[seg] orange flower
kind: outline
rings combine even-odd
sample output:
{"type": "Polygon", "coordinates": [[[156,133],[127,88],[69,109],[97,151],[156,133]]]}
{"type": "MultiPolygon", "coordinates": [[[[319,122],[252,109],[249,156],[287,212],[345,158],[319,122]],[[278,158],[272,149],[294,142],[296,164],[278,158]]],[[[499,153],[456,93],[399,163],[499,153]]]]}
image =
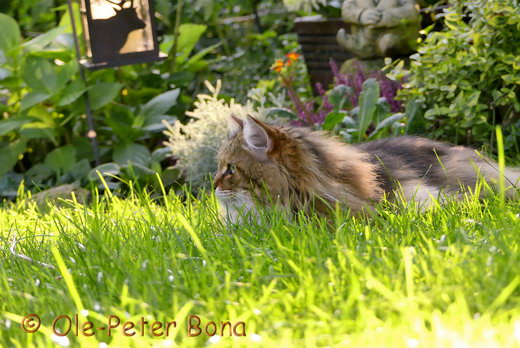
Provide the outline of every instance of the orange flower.
{"type": "Polygon", "coordinates": [[[301,55],[295,52],[291,52],[287,54],[286,53],[286,57],[290,60],[289,61],[293,62],[297,60],[300,56],[301,55]]]}
{"type": "Polygon", "coordinates": [[[273,70],[279,73],[283,68],[285,65],[284,61],[280,59],[277,59],[271,68],[273,70]]]}

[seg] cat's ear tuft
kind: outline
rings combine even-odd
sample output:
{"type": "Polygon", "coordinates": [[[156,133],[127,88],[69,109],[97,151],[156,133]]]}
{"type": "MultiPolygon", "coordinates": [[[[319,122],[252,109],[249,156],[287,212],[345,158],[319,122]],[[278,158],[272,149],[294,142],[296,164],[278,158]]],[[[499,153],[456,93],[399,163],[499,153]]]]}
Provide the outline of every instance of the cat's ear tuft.
{"type": "Polygon", "coordinates": [[[273,141],[269,136],[263,124],[252,117],[248,116],[244,122],[244,139],[247,149],[255,155],[263,159],[267,159],[267,153],[272,149],[272,145],[273,141]]]}
{"type": "Polygon", "coordinates": [[[228,138],[231,138],[235,136],[241,131],[243,130],[244,126],[244,121],[233,114],[231,114],[231,118],[229,121],[228,134],[228,138]]]}

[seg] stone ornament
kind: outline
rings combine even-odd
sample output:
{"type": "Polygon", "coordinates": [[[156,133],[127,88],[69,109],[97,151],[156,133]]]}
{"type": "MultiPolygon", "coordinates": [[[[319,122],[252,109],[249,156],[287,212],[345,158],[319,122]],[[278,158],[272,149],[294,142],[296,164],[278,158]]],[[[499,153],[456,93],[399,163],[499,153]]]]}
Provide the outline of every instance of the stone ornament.
{"type": "Polygon", "coordinates": [[[358,57],[363,59],[381,57],[391,57],[407,55],[413,52],[416,47],[421,18],[416,0],[345,0],[342,6],[342,19],[352,27],[349,34],[343,29],[339,30],[337,37],[338,43],[344,48],[358,57]]]}

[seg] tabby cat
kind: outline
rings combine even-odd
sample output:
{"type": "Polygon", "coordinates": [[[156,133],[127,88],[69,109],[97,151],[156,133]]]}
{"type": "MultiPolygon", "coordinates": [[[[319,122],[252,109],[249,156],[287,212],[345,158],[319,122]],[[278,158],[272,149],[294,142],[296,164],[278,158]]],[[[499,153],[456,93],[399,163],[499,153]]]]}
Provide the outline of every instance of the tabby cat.
{"type": "MultiPolygon", "coordinates": [[[[394,137],[355,145],[348,145],[325,133],[298,127],[277,127],[269,125],[250,116],[243,120],[233,116],[229,137],[222,145],[218,155],[218,169],[214,181],[217,198],[232,220],[237,220],[239,210],[255,211],[255,204],[270,205],[276,204],[293,211],[314,209],[319,213],[327,214],[338,202],[347,206],[354,212],[358,212],[377,203],[385,197],[392,201],[402,196],[408,201],[414,200],[420,204],[426,205],[441,195],[460,192],[463,187],[475,187],[479,176],[491,183],[496,183],[499,177],[498,165],[491,160],[480,156],[472,149],[411,136],[394,137]]],[[[505,173],[508,197],[516,196],[516,184],[520,177],[520,170],[507,168],[505,173]]]]}

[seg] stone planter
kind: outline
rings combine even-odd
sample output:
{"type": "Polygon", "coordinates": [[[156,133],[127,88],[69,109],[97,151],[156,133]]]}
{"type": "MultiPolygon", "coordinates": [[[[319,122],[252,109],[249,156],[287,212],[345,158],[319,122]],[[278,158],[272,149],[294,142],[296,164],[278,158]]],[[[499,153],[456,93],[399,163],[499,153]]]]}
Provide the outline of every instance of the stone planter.
{"type": "Polygon", "coordinates": [[[297,18],[295,22],[295,30],[298,35],[298,41],[302,48],[303,54],[313,88],[316,94],[315,83],[320,82],[326,89],[333,81],[333,75],[329,65],[329,60],[334,59],[337,63],[339,67],[348,59],[353,58],[353,55],[345,51],[336,41],[336,34],[341,27],[348,31],[348,25],[340,18],[326,18],[319,16],[313,16],[311,17],[305,17],[297,18]]]}

